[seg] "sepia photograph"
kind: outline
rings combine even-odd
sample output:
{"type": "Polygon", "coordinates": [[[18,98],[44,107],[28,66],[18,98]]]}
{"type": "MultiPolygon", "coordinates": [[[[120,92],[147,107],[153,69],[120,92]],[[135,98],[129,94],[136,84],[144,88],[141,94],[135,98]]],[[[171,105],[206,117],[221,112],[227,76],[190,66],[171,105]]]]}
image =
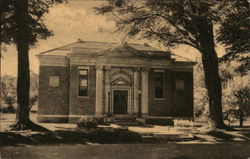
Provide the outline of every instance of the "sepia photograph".
{"type": "Polygon", "coordinates": [[[0,48],[0,159],[250,159],[250,0],[88,0],[0,0],[1,25],[0,48]]]}

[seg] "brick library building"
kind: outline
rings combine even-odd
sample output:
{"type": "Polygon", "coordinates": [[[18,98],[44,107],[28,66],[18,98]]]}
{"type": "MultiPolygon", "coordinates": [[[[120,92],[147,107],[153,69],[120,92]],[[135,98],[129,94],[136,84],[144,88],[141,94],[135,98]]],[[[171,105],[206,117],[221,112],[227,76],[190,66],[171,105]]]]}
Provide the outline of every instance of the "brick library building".
{"type": "Polygon", "coordinates": [[[37,55],[40,62],[39,81],[38,118],[38,122],[76,122],[80,117],[117,118],[193,118],[193,67],[194,63],[186,59],[166,51],[162,51],[147,44],[137,44],[127,43],[119,44],[115,43],[83,41],[79,39],[77,42],[46,51],[37,55]]]}

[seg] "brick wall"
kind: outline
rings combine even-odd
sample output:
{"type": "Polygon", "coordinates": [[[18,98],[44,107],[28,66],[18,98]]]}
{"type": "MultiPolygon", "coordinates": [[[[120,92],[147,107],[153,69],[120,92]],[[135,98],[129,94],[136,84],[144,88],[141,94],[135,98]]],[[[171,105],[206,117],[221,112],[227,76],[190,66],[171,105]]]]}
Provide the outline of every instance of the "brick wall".
{"type": "Polygon", "coordinates": [[[152,68],[149,72],[149,115],[154,116],[170,116],[171,114],[171,73],[169,70],[165,70],[164,75],[164,93],[163,91],[164,98],[162,99],[156,99],[155,96],[155,92],[154,87],[155,89],[154,82],[154,74],[155,74],[153,69],[152,68]]]}
{"type": "MultiPolygon", "coordinates": [[[[38,114],[41,115],[63,115],[68,116],[69,106],[69,68],[67,67],[62,67],[44,66],[40,66],[39,83],[39,88],[38,109],[38,114]],[[50,76],[59,76],[59,87],[50,87],[49,84],[49,80],[50,76]]],[[[38,121],[43,122],[53,122],[51,121],[60,122],[67,122],[67,117],[63,117],[59,118],[59,117],[50,118],[44,117],[39,117],[38,115],[38,121]]]]}
{"type": "Polygon", "coordinates": [[[173,77],[172,75],[173,82],[172,80],[173,86],[172,84],[172,89],[173,97],[172,95],[173,101],[173,108],[172,112],[174,117],[193,117],[193,73],[191,72],[185,72],[175,71],[177,72],[172,72],[173,77]],[[183,80],[184,82],[184,90],[176,90],[175,87],[175,80],[183,80]]]}
{"type": "Polygon", "coordinates": [[[95,68],[90,67],[89,73],[89,77],[88,82],[89,82],[88,97],[80,97],[78,96],[79,84],[79,79],[78,66],[74,65],[72,65],[70,69],[70,113],[68,114],[73,115],[94,115],[95,113],[95,98],[96,80],[96,73],[95,68]]]}

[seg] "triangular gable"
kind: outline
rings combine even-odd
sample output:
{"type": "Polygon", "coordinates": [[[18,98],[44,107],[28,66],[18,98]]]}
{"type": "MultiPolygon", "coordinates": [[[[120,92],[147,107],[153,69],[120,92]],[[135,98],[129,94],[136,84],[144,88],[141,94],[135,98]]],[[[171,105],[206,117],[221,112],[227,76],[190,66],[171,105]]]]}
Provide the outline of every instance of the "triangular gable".
{"type": "Polygon", "coordinates": [[[96,55],[100,57],[111,58],[144,58],[149,57],[148,55],[143,52],[141,52],[135,49],[127,44],[125,44],[112,48],[102,51],[96,55]]]}
{"type": "Polygon", "coordinates": [[[121,77],[119,77],[119,78],[113,81],[112,84],[113,85],[131,85],[131,83],[125,79],[121,77]]]}

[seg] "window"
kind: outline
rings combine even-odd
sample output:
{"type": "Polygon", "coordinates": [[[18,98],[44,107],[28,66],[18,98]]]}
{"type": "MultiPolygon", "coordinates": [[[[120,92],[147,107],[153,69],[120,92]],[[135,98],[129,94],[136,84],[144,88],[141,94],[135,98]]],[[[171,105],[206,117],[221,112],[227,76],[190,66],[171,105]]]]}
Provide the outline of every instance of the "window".
{"type": "Polygon", "coordinates": [[[178,90],[184,90],[184,81],[182,80],[176,80],[175,83],[175,89],[178,90]]]}
{"type": "Polygon", "coordinates": [[[164,78],[163,77],[164,73],[162,72],[155,72],[154,74],[154,78],[155,92],[155,98],[163,98],[163,82],[164,78]]]}
{"type": "Polygon", "coordinates": [[[79,96],[88,96],[88,70],[86,69],[79,69],[79,96]]]}
{"type": "Polygon", "coordinates": [[[49,79],[49,86],[52,87],[59,87],[59,76],[50,76],[49,79]]]}

